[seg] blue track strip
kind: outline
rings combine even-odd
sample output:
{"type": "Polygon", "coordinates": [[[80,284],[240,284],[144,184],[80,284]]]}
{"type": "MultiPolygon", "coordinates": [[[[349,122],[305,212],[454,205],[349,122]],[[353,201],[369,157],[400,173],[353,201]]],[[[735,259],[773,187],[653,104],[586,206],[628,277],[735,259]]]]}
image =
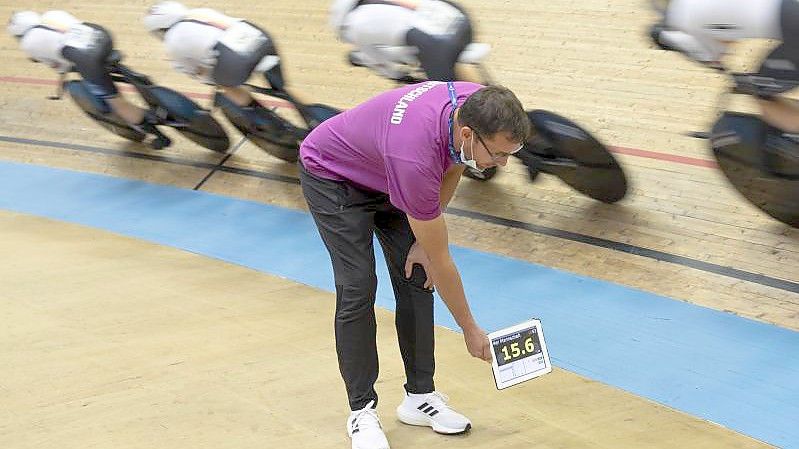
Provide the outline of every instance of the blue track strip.
{"type": "MultiPolygon", "coordinates": [[[[458,247],[451,247],[479,323],[491,331],[533,317],[541,318],[555,365],[648,398],[781,447],[799,448],[799,333],[630,288],[513,259],[458,247]]],[[[0,208],[86,225],[175,247],[289,278],[298,282],[333,291],[329,260],[308,214],[301,212],[196,191],[115,178],[15,163],[0,163],[0,208]]],[[[385,269],[381,269],[377,304],[393,310],[392,294],[385,269]]],[[[450,316],[441,302],[437,303],[437,324],[455,328],[450,316]]]]}

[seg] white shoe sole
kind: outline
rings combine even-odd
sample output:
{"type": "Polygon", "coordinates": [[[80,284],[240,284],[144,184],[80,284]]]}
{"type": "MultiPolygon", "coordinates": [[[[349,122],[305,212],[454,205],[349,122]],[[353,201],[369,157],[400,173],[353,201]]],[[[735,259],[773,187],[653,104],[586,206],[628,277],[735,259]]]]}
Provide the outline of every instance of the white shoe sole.
{"type": "Polygon", "coordinates": [[[397,412],[398,419],[403,423],[409,425],[430,427],[437,433],[451,435],[461,434],[471,430],[471,423],[468,423],[464,428],[449,428],[441,425],[426,415],[422,416],[416,412],[407,413],[400,407],[398,407],[397,412]]]}

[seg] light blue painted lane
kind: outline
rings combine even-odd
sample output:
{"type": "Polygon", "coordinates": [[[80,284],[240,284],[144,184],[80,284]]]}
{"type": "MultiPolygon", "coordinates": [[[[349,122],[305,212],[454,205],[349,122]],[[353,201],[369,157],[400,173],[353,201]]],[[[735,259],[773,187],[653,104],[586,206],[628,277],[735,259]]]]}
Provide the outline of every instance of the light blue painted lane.
{"type": "MultiPolygon", "coordinates": [[[[562,368],[615,386],[785,448],[799,448],[799,333],[602,281],[504,257],[453,246],[453,254],[462,273],[477,320],[490,331],[536,316],[542,319],[553,361],[562,368]]],[[[332,276],[328,258],[308,213],[188,190],[90,174],[12,163],[0,163],[0,208],[87,225],[213,257],[332,291],[332,276]]],[[[393,310],[392,294],[385,269],[381,267],[378,305],[393,310]]],[[[454,323],[441,302],[437,302],[437,323],[454,329],[454,323]]]]}

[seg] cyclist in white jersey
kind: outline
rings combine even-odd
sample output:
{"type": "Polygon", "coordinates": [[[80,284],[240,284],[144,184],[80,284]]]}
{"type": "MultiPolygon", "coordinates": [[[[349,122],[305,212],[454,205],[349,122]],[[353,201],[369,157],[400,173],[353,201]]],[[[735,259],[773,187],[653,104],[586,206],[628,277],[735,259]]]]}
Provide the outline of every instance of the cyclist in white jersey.
{"type": "Polygon", "coordinates": [[[354,65],[365,66],[390,79],[401,80],[409,74],[403,64],[418,63],[430,80],[446,81],[459,80],[481,82],[478,76],[457,65],[459,54],[472,42],[473,34],[472,26],[468,16],[460,6],[449,0],[334,0],[330,9],[330,24],[341,40],[356,47],[350,53],[350,62],[354,65]],[[411,49],[414,53],[409,55],[397,49],[411,49]]]}
{"type": "Polygon", "coordinates": [[[20,11],[12,15],[7,26],[7,31],[18,39],[21,47],[32,60],[46,64],[61,74],[73,71],[79,72],[89,91],[100,100],[100,104],[105,108],[104,113],[114,112],[134,128],[142,132],[157,134],[153,126],[155,119],[144,110],[127,101],[115,86],[107,68],[107,62],[113,50],[113,41],[108,31],[99,25],[83,22],[65,11],[51,10],[40,15],[33,11],[20,11]]]}
{"type": "Polygon", "coordinates": [[[771,39],[779,41],[778,45],[765,57],[755,75],[747,85],[739,85],[740,90],[758,97],[764,120],[787,132],[799,132],[799,106],[793,101],[779,95],[799,84],[799,0],[673,0],[660,2],[663,13],[662,20],[651,28],[651,36],[659,46],[665,49],[679,51],[701,63],[718,68],[731,43],[747,39],[771,39]]]}
{"type": "MultiPolygon", "coordinates": [[[[163,40],[168,55],[175,69],[207,83],[218,86],[224,95],[238,106],[254,108],[259,106],[243,85],[253,72],[262,73],[274,89],[288,91],[283,77],[278,54],[272,39],[266,31],[243,19],[231,17],[213,9],[205,8],[190,9],[177,1],[164,1],[151,6],[143,21],[149,31],[163,40]]],[[[292,91],[291,95],[296,98],[297,93],[292,91]]]]}

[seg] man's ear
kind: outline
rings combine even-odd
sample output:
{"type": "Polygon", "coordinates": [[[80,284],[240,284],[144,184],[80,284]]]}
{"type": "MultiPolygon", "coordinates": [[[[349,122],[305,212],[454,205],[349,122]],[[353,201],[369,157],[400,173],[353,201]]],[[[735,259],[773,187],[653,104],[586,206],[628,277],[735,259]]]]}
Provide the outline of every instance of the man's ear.
{"type": "Polygon", "coordinates": [[[466,126],[462,126],[460,129],[460,133],[462,138],[464,141],[468,140],[472,137],[473,131],[470,127],[466,126]]]}

